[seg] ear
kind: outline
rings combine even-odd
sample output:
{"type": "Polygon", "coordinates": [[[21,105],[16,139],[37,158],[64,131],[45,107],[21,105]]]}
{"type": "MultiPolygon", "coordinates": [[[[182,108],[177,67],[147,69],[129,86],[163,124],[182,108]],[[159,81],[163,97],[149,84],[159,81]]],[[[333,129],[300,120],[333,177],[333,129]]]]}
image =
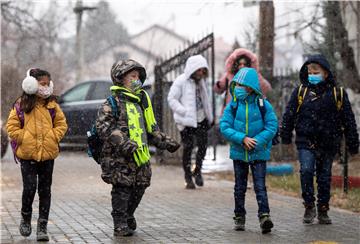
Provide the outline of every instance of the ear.
{"type": "Polygon", "coordinates": [[[22,84],[22,88],[25,93],[31,95],[36,94],[38,90],[38,82],[35,78],[31,76],[27,76],[23,81],[22,84]]]}
{"type": "Polygon", "coordinates": [[[49,87],[54,88],[54,85],[52,80],[50,80],[49,85],[49,87]]]}
{"type": "Polygon", "coordinates": [[[324,70],[324,78],[327,79],[329,74],[328,75],[328,71],[324,70]]]}

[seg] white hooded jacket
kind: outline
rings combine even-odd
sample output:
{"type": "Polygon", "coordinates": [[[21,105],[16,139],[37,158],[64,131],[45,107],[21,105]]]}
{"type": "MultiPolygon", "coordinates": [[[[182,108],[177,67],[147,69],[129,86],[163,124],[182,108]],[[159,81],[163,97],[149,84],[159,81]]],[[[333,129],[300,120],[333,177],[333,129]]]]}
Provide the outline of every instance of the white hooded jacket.
{"type": "MultiPolygon", "coordinates": [[[[178,128],[181,132],[185,127],[192,127],[196,129],[197,125],[196,92],[196,85],[194,80],[190,76],[196,71],[201,68],[209,68],[206,60],[202,55],[196,55],[191,57],[186,61],[184,73],[177,77],[171,87],[168,96],[168,101],[169,105],[173,112],[174,118],[178,128]]],[[[200,95],[206,117],[210,125],[213,121],[213,117],[211,109],[211,106],[207,92],[206,84],[206,80],[201,79],[199,83],[200,89],[200,95]]]]}

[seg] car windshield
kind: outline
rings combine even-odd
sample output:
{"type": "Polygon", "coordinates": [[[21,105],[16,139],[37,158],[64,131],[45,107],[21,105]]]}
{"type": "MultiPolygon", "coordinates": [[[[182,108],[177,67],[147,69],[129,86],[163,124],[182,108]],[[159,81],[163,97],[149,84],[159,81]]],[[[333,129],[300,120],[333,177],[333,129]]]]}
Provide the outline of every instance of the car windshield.
{"type": "Polygon", "coordinates": [[[77,85],[79,86],[75,87],[66,93],[64,94],[62,98],[64,102],[70,102],[81,101],[85,101],[89,90],[91,85],[91,83],[84,83],[86,84],[77,85]]]}

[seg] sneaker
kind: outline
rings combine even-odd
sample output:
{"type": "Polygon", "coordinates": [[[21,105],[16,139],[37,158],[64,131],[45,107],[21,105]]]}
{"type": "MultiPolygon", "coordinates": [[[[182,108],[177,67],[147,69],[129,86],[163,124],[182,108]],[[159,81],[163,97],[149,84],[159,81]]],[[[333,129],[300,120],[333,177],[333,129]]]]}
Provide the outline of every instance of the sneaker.
{"type": "Polygon", "coordinates": [[[328,215],[327,212],[329,211],[319,211],[318,214],[318,223],[321,224],[332,224],[332,220],[331,219],[328,215]]]}
{"type": "Polygon", "coordinates": [[[120,226],[122,227],[118,227],[114,228],[114,236],[131,236],[135,233],[134,232],[129,226],[120,226]]]}
{"type": "Polygon", "coordinates": [[[191,177],[187,177],[185,180],[185,188],[188,189],[195,189],[196,187],[191,177]]]}
{"type": "Polygon", "coordinates": [[[49,241],[49,237],[47,233],[47,222],[49,222],[45,219],[39,219],[37,223],[37,241],[49,241]]]}
{"type": "Polygon", "coordinates": [[[244,231],[245,229],[245,216],[238,215],[238,216],[233,217],[234,223],[234,230],[239,231],[244,231]]]}
{"type": "Polygon", "coordinates": [[[195,184],[200,187],[202,187],[204,184],[203,178],[201,173],[196,173],[194,174],[195,180],[195,184]]]}
{"type": "Polygon", "coordinates": [[[305,224],[309,224],[313,223],[314,220],[316,216],[316,209],[314,204],[304,204],[305,208],[304,216],[303,219],[303,223],[305,224]]]}
{"type": "Polygon", "coordinates": [[[19,231],[22,236],[26,237],[30,236],[32,231],[31,226],[31,216],[29,217],[21,217],[21,223],[20,221],[19,231]]]}
{"type": "Polygon", "coordinates": [[[135,217],[131,217],[127,219],[127,223],[129,228],[134,231],[135,231],[137,227],[137,223],[135,217]]]}
{"type": "Polygon", "coordinates": [[[262,214],[259,219],[260,225],[261,231],[262,229],[262,234],[265,234],[271,232],[271,230],[273,227],[274,226],[269,214],[265,213],[266,214],[262,214]]]}

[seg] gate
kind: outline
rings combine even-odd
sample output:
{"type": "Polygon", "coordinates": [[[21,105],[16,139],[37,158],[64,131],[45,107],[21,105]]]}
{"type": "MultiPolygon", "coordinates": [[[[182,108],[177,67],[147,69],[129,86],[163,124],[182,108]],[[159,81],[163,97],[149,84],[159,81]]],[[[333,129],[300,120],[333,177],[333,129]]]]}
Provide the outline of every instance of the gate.
{"type": "MultiPolygon", "coordinates": [[[[197,42],[190,45],[164,61],[160,60],[155,67],[154,74],[155,74],[153,104],[154,104],[155,116],[158,124],[161,130],[179,142],[181,141],[180,135],[174,121],[172,112],[167,102],[167,96],[172,83],[176,78],[179,75],[184,71],[186,60],[191,56],[199,54],[203,55],[208,62],[209,66],[209,78],[211,82],[208,82],[208,87],[209,97],[211,98],[213,114],[215,119],[216,112],[215,107],[215,96],[212,87],[214,86],[215,74],[215,65],[214,42],[214,34],[211,33],[197,42]]],[[[171,154],[164,151],[158,151],[157,155],[160,157],[160,161],[167,160],[181,161],[182,153],[182,148],[175,153],[171,154]]],[[[216,158],[216,141],[214,136],[210,137],[213,148],[214,161],[216,158]]],[[[209,132],[210,135],[215,135],[215,125],[209,132]]]]}

